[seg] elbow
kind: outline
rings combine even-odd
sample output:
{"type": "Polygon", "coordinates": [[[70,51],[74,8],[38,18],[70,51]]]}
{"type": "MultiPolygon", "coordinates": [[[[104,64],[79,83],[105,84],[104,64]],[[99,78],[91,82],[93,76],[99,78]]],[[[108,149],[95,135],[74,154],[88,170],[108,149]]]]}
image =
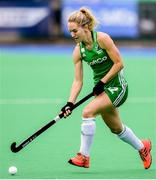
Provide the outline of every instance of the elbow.
{"type": "Polygon", "coordinates": [[[124,64],[122,63],[121,62],[120,69],[121,71],[124,67],[124,64]]]}
{"type": "Polygon", "coordinates": [[[77,83],[81,86],[83,86],[83,81],[82,80],[78,80],[77,83]]]}
{"type": "Polygon", "coordinates": [[[118,65],[119,71],[123,69],[124,68],[124,64],[122,62],[118,63],[118,65]]]}
{"type": "Polygon", "coordinates": [[[82,89],[83,83],[83,81],[80,82],[80,86],[82,89]]]}
{"type": "Polygon", "coordinates": [[[74,82],[78,88],[79,86],[81,89],[83,85],[83,81],[81,80],[74,80],[74,82]]]}
{"type": "Polygon", "coordinates": [[[119,71],[123,69],[124,67],[123,63],[121,62],[119,62],[115,64],[117,70],[119,71]]]}

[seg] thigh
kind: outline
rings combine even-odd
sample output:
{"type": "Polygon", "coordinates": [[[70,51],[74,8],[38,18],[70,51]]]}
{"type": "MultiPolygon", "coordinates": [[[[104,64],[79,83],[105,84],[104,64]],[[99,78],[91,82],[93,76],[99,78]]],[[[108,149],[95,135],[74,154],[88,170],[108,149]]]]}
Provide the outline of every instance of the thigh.
{"type": "Polygon", "coordinates": [[[85,108],[90,110],[94,116],[98,115],[99,113],[102,117],[102,118],[108,127],[114,132],[118,132],[122,131],[122,123],[120,119],[119,113],[116,107],[114,107],[114,106],[108,95],[105,93],[103,93],[94,98],[85,108]]]}
{"type": "Polygon", "coordinates": [[[96,98],[92,100],[84,109],[87,109],[92,112],[93,115],[95,116],[102,113],[102,111],[109,111],[109,109],[114,107],[110,99],[106,93],[101,93],[101,94],[95,97],[96,98]]]}

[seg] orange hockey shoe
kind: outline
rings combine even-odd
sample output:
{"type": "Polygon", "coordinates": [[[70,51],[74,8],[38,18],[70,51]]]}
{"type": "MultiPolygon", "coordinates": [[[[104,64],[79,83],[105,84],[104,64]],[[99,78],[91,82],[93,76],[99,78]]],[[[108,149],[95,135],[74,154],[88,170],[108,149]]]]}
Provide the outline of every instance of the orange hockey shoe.
{"type": "Polygon", "coordinates": [[[70,159],[68,162],[69,163],[76,166],[87,168],[89,168],[89,162],[90,158],[83,155],[81,153],[77,153],[77,156],[70,159]]]}
{"type": "Polygon", "coordinates": [[[152,161],[152,157],[150,152],[152,147],[151,142],[150,140],[142,140],[143,145],[144,143],[144,148],[142,148],[139,152],[141,158],[143,162],[144,168],[147,169],[151,166],[152,161]]]}

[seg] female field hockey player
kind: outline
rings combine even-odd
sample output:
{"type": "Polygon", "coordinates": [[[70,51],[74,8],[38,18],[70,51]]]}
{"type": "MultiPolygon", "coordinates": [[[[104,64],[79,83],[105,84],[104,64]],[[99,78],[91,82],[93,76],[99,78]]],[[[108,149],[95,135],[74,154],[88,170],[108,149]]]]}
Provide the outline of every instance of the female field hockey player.
{"type": "Polygon", "coordinates": [[[145,169],[149,168],[152,160],[150,152],[151,150],[151,144],[150,140],[140,140],[134,133],[130,128],[123,124],[120,118],[119,113],[117,108],[124,103],[127,98],[128,92],[128,86],[126,81],[123,76],[122,70],[123,68],[123,63],[119,51],[115,45],[113,41],[108,34],[102,32],[98,32],[94,31],[97,21],[89,9],[81,7],[81,9],[71,14],[68,20],[68,28],[70,33],[76,44],[73,54],[74,65],[75,71],[74,80],[72,85],[70,94],[69,99],[67,103],[61,110],[64,114],[64,118],[70,115],[72,111],[72,108],[81,90],[83,83],[83,62],[87,62],[93,71],[93,77],[95,86],[93,88],[93,92],[95,97],[83,110],[82,114],[81,137],[81,142],[80,149],[76,156],[70,159],[69,162],[70,164],[75,165],[81,167],[89,168],[90,164],[90,151],[94,136],[96,127],[95,119],[97,115],[101,115],[102,119],[111,131],[112,133],[116,134],[118,138],[125,142],[129,144],[135,149],[139,152],[141,158],[145,169]]]}

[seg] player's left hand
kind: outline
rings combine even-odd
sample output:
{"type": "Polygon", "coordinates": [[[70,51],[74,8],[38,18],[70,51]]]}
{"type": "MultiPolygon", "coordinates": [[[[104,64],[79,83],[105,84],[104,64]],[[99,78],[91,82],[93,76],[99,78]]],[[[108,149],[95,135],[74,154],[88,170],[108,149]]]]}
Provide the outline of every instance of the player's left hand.
{"type": "Polygon", "coordinates": [[[93,94],[97,96],[103,92],[104,92],[104,89],[105,83],[104,83],[101,81],[100,81],[94,86],[93,90],[93,94]]]}
{"type": "Polygon", "coordinates": [[[64,115],[64,119],[65,118],[71,114],[72,113],[72,109],[74,105],[72,102],[67,102],[65,106],[62,107],[61,111],[64,115]]]}

